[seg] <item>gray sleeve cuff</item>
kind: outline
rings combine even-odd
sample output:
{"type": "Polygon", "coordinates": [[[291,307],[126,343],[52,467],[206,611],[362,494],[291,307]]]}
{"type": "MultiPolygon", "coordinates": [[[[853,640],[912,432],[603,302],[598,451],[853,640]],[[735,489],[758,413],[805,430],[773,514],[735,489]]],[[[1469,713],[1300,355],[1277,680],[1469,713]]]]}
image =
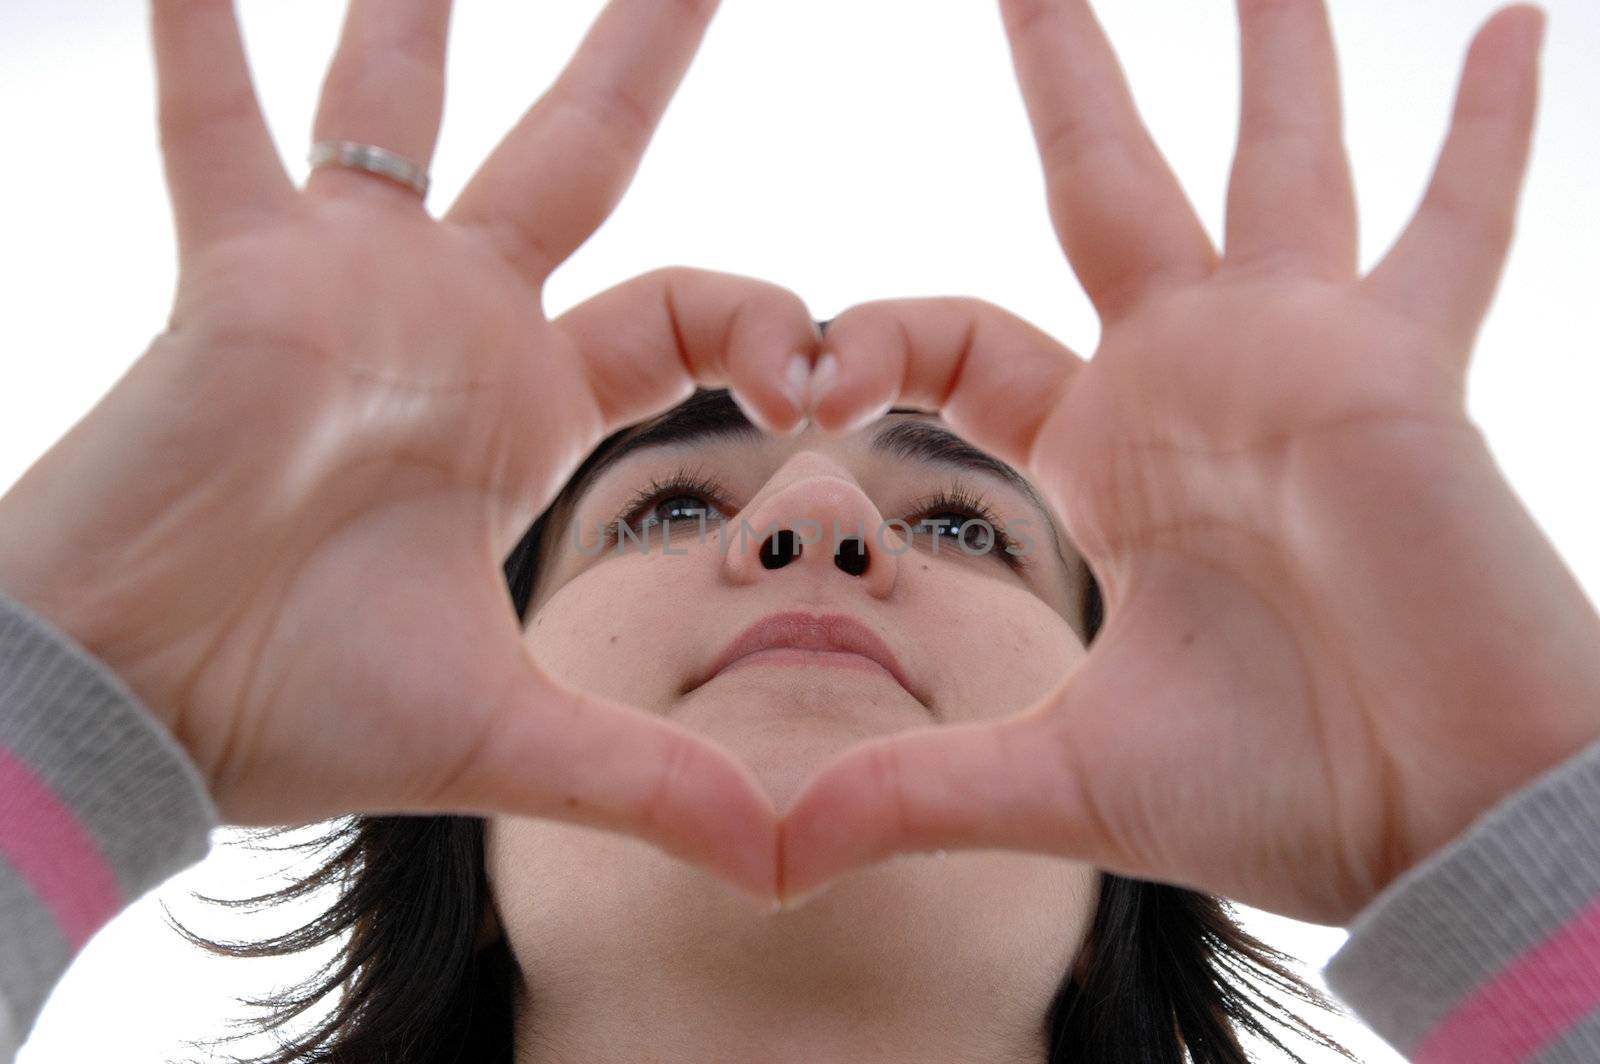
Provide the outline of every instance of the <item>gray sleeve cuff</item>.
{"type": "Polygon", "coordinates": [[[85,939],[123,908],[210,852],[210,832],[221,820],[199,772],[180,745],[110,668],[41,616],[0,591],[0,881],[0,1028],[17,1044],[25,1039],[46,997],[85,939]]]}
{"type": "Polygon", "coordinates": [[[1592,922],[1600,904],[1600,745],[1599,741],[1489,809],[1459,837],[1395,880],[1351,921],[1349,938],[1322,971],[1327,985],[1377,1033],[1410,1059],[1423,1050],[1426,1059],[1470,1038],[1475,1061],[1524,1061],[1600,1060],[1600,978],[1572,975],[1573,967],[1600,973],[1596,943],[1571,932],[1592,922]]]}

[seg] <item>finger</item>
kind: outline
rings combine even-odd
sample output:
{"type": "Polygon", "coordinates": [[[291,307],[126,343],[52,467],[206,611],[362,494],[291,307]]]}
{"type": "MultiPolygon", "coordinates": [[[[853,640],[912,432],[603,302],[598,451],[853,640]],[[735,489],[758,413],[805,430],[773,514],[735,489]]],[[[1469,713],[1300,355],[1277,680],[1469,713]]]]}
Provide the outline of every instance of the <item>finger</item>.
{"type": "Polygon", "coordinates": [[[541,357],[519,360],[517,377],[506,384],[498,423],[517,430],[497,474],[498,495],[507,503],[495,517],[495,548],[502,558],[523,537],[533,516],[555,497],[585,455],[610,433],[669,409],[692,394],[696,386],[727,387],[755,426],[779,433],[799,425],[798,409],[786,392],[787,361],[798,354],[809,365],[819,341],[818,327],[800,298],[776,285],[728,274],[674,267],[654,271],[610,289],[567,311],[552,323],[558,339],[541,357]],[[551,403],[552,394],[581,397],[586,401],[551,403]],[[528,410],[543,410],[545,415],[531,419],[528,410]]]}
{"type": "Polygon", "coordinates": [[[1324,0],[1238,0],[1241,33],[1242,95],[1240,134],[1229,190],[1225,256],[1231,261],[1285,263],[1339,279],[1352,279],[1358,267],[1358,225],[1352,177],[1344,143],[1338,67],[1331,27],[1324,0]]]}
{"type": "Polygon", "coordinates": [[[1104,320],[1119,317],[1153,290],[1202,278],[1214,269],[1217,255],[1210,239],[1139,116],[1116,56],[1086,0],[1002,0],[1001,6],[1015,66],[1042,160],[1054,228],[1082,285],[1104,320]]]}
{"type": "Polygon", "coordinates": [[[494,650],[475,654],[469,678],[493,708],[465,753],[447,767],[427,804],[433,810],[542,817],[629,835],[709,870],[753,898],[775,897],[776,812],[757,779],[738,759],[708,739],[640,709],[569,689],[556,682],[532,659],[514,622],[479,641],[494,650]]]}
{"type": "Polygon", "coordinates": [[[1365,280],[1368,290],[1410,316],[1419,317],[1456,341],[1467,355],[1493,299],[1514,234],[1518,204],[1528,165],[1539,90],[1539,54],[1545,23],[1544,13],[1536,7],[1518,6],[1502,10],[1479,31],[1468,54],[1458,91],[1451,128],[1422,204],[1395,246],[1365,280]]]}
{"type": "Polygon", "coordinates": [[[254,91],[232,0],[151,0],[151,25],[158,86],[158,123],[180,257],[278,211],[292,201],[296,191],[277,154],[254,91]]]}
{"type": "MultiPolygon", "coordinates": [[[[314,127],[314,142],[333,140],[371,144],[399,154],[428,171],[435,153],[444,104],[446,55],[452,0],[352,0],[347,12],[339,46],[327,74],[314,127]]],[[[333,190],[416,200],[416,194],[404,186],[348,167],[324,166],[312,171],[307,190],[333,190]]]]}
{"type": "Polygon", "coordinates": [[[732,274],[670,266],[625,282],[575,307],[556,319],[556,327],[573,341],[609,431],[643,420],[688,395],[695,387],[727,387],[749,420],[766,431],[784,434],[804,423],[803,390],[821,334],[801,297],[777,285],[732,274]],[[804,368],[798,381],[789,364],[794,358],[804,368]]]}
{"type": "Polygon", "coordinates": [[[610,0],[559,79],[498,146],[445,217],[450,220],[485,228],[531,283],[537,285],[591,235],[610,214],[631,181],[654,131],[690,64],[717,7],[716,0],[610,0]]]}
{"type": "Polygon", "coordinates": [[[1042,718],[1032,714],[1000,721],[925,728],[859,744],[809,780],[796,802],[783,813],[779,831],[777,897],[791,908],[845,872],[898,854],[962,848],[1015,850],[1072,856],[1099,848],[1089,837],[1091,819],[1076,792],[1076,778],[1065,750],[1042,718]]]}
{"type": "Polygon", "coordinates": [[[1026,469],[1042,429],[1085,361],[1071,350],[1015,314],[983,301],[960,296],[877,301],[852,307],[835,318],[828,327],[814,385],[812,419],[819,427],[832,432],[850,431],[879,418],[894,404],[937,411],[965,439],[1014,466],[1026,469]],[[837,369],[827,390],[826,366],[830,359],[837,369]]]}

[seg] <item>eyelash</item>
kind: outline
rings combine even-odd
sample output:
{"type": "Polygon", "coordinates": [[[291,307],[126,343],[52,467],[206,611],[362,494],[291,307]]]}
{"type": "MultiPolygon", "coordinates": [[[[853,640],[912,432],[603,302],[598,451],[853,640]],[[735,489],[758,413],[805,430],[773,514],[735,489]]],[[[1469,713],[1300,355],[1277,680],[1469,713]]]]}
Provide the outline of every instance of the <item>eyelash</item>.
{"type": "MultiPolygon", "coordinates": [[[[727,493],[717,480],[684,468],[662,481],[654,478],[634,495],[604,530],[602,550],[612,549],[620,538],[619,523],[636,530],[640,519],[662,502],[680,495],[696,495],[729,513],[738,508],[724,502],[727,493]]],[[[985,499],[956,483],[919,500],[911,512],[920,519],[911,523],[914,531],[925,531],[938,536],[943,532],[917,528],[920,520],[935,514],[962,513],[962,520],[953,525],[947,523],[943,528],[959,528],[975,518],[986,522],[994,534],[987,553],[999,553],[1004,562],[1018,571],[1026,570],[1030,565],[1016,549],[1017,545],[985,499]]]]}

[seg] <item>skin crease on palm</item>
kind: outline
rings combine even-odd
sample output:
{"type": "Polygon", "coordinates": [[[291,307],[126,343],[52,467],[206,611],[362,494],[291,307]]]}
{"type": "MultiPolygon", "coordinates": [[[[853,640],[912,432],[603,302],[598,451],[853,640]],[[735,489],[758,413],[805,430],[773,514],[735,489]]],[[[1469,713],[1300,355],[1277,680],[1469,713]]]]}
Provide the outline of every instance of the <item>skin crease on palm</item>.
{"type": "MultiPolygon", "coordinates": [[[[917,524],[908,507],[953,483],[948,469],[871,450],[866,439],[896,415],[837,438],[810,426],[792,437],[764,436],[760,442],[697,441],[631,452],[592,482],[541,562],[527,624],[527,643],[540,663],[563,683],[657,713],[723,744],[749,766],[782,809],[812,773],[857,741],[929,724],[1005,717],[1039,700],[1085,654],[1080,613],[1082,569],[1056,555],[1041,520],[1019,491],[962,470],[955,479],[1028,539],[1023,572],[994,554],[963,554],[950,532],[900,538],[894,518],[917,524]],[[889,676],[835,665],[751,666],[730,670],[685,693],[684,688],[747,624],[781,609],[847,613],[886,640],[927,705],[889,676]],[[724,486],[739,512],[718,514],[729,531],[724,552],[714,524],[675,521],[666,555],[661,537],[595,554],[599,534],[653,478],[662,482],[686,465],[724,486]],[[852,576],[833,564],[829,533],[782,569],[761,567],[754,534],[740,544],[737,528],[791,527],[809,517],[825,529],[883,529],[864,574],[852,576]]],[[[630,837],[550,820],[498,817],[488,820],[486,859],[500,926],[529,984],[529,998],[519,1003],[517,1061],[781,1059],[1044,1059],[1046,1010],[1086,933],[1097,897],[1094,867],[1055,856],[996,850],[907,855],[848,874],[808,907],[775,915],[759,911],[705,872],[630,837]]]]}

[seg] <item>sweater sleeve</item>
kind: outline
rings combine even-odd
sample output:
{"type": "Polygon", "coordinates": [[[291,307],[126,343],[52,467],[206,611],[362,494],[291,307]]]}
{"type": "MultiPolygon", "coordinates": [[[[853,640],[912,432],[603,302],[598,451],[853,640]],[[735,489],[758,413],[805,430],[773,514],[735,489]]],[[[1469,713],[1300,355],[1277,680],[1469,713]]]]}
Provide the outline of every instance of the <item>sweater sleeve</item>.
{"type": "Polygon", "coordinates": [[[0,591],[0,1064],[9,1064],[29,1034],[49,994],[79,949],[122,909],[210,852],[210,831],[221,821],[198,771],[179,744],[108,667],[43,618],[0,591]]]}
{"type": "Polygon", "coordinates": [[[1600,1059],[1600,745],[1599,741],[1487,810],[1458,838],[1395,880],[1352,920],[1347,940],[1322,971],[1329,988],[1407,1059],[1424,1064],[1593,1064],[1600,1059]]]}

